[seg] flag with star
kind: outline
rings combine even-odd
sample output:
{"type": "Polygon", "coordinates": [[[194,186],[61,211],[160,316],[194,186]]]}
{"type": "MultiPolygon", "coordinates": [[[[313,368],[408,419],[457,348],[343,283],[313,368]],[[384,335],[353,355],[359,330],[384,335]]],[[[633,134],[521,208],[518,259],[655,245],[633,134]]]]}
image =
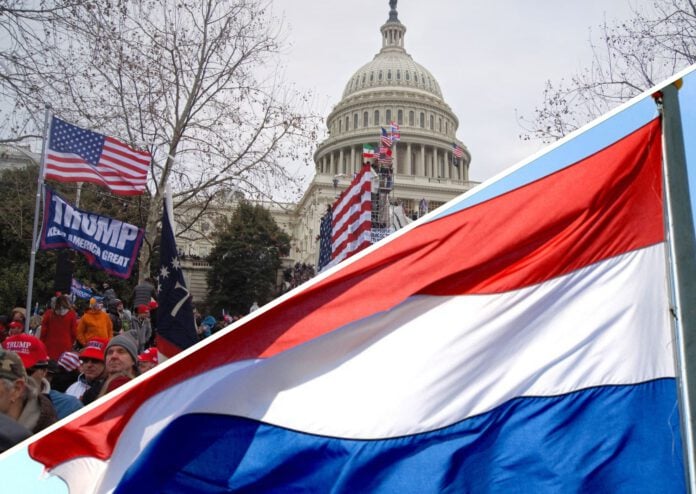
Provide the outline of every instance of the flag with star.
{"type": "Polygon", "coordinates": [[[119,195],[140,195],[145,191],[151,156],[149,152],[135,150],[117,139],[75,126],[53,116],[51,123],[49,140],[45,161],[45,178],[63,182],[90,182],[106,187],[113,193],[119,195]]]}
{"type": "Polygon", "coordinates": [[[171,194],[168,188],[165,197],[163,211],[160,251],[160,266],[158,277],[157,299],[158,303],[157,316],[157,347],[159,352],[166,357],[170,357],[190,346],[198,341],[192,303],[192,297],[186,286],[177,251],[173,227],[173,208],[171,194]]]}

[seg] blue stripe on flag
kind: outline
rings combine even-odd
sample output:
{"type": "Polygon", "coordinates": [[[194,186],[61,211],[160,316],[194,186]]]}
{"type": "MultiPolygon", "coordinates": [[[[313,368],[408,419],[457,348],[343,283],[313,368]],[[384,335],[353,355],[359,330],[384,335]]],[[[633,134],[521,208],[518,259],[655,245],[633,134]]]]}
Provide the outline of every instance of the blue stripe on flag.
{"type": "Polygon", "coordinates": [[[184,416],[173,422],[148,448],[123,478],[116,492],[327,492],[371,492],[428,493],[451,492],[549,492],[605,492],[610,485],[613,492],[685,492],[675,379],[660,379],[637,385],[598,387],[555,397],[516,398],[489,412],[432,432],[382,440],[357,440],[323,437],[277,427],[240,417],[198,414],[184,416]]]}

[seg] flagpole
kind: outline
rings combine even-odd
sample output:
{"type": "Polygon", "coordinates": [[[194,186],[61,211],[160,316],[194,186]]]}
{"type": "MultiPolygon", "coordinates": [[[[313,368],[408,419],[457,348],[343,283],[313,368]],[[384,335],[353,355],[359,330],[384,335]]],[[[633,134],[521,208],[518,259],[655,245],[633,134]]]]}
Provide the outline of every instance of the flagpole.
{"type": "Polygon", "coordinates": [[[696,291],[696,239],[689,190],[685,151],[678,95],[678,87],[682,86],[680,80],[662,89],[663,149],[664,156],[663,167],[667,212],[666,219],[670,265],[673,322],[677,344],[677,353],[678,375],[681,411],[681,422],[687,481],[689,492],[696,493],[696,464],[694,451],[695,437],[694,439],[696,402],[696,301],[694,295],[696,291]]]}
{"type": "Polygon", "coordinates": [[[33,226],[32,240],[28,278],[27,301],[26,306],[27,316],[25,319],[25,333],[29,332],[30,314],[32,307],[33,280],[34,276],[36,252],[38,247],[38,227],[42,193],[45,157],[47,136],[48,132],[50,115],[50,107],[46,105],[45,116],[41,157],[37,181],[37,185],[35,207],[35,212],[33,226]]]}

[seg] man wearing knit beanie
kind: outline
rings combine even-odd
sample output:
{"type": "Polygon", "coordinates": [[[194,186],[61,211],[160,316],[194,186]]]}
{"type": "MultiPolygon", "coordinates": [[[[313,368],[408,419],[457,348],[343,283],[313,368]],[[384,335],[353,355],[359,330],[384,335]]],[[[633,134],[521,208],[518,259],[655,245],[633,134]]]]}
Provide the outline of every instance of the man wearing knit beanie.
{"type": "Polygon", "coordinates": [[[139,373],[137,365],[137,343],[127,332],[116,336],[111,339],[107,345],[105,351],[105,357],[107,377],[99,396],[101,396],[124,384],[138,375],[139,373]]]}

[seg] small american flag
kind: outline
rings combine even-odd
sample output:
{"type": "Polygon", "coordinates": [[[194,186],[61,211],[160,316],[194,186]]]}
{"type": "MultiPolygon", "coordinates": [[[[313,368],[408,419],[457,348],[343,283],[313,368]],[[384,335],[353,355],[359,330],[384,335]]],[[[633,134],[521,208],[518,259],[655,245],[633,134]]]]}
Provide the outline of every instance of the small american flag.
{"type": "Polygon", "coordinates": [[[454,157],[458,158],[458,159],[463,157],[464,153],[462,148],[460,147],[455,143],[453,145],[453,153],[454,157]]]}
{"type": "Polygon", "coordinates": [[[380,141],[383,146],[390,147],[392,146],[392,139],[391,137],[384,128],[381,128],[381,139],[380,141]]]}
{"type": "Polygon", "coordinates": [[[384,146],[380,146],[378,158],[378,164],[385,166],[391,166],[392,162],[392,150],[388,147],[384,146]]]}
{"type": "Polygon", "coordinates": [[[391,137],[392,141],[399,141],[401,137],[400,134],[400,127],[397,123],[392,121],[390,124],[391,128],[391,137]]]}
{"type": "Polygon", "coordinates": [[[90,182],[107,187],[113,194],[124,195],[138,195],[144,193],[151,159],[150,153],[143,151],[137,151],[116,139],[75,126],[53,116],[51,124],[48,147],[45,164],[45,178],[63,182],[90,182]]]}

